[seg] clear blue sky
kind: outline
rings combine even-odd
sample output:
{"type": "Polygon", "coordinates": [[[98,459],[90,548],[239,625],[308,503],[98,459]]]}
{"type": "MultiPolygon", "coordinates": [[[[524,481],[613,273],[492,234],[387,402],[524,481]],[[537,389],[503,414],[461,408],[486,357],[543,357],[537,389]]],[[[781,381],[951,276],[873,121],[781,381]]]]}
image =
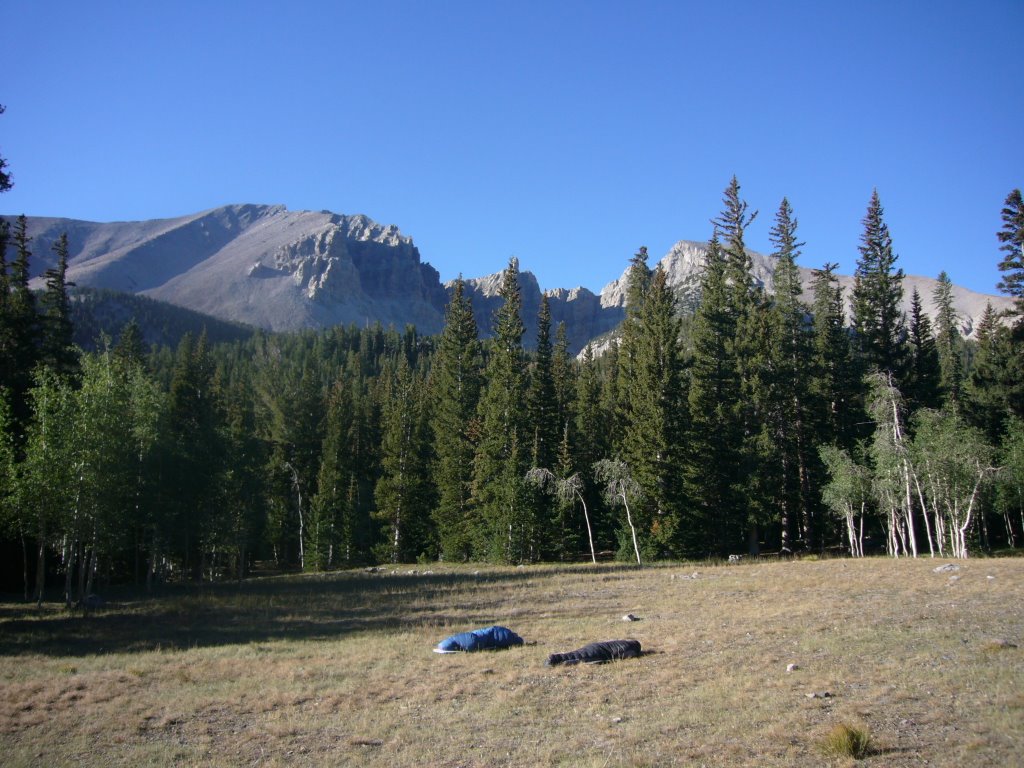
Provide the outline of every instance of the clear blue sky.
{"type": "Polygon", "coordinates": [[[282,203],[291,208],[365,214],[409,234],[444,279],[498,272],[514,254],[547,288],[583,285],[596,290],[620,274],[639,245],[659,259],[679,239],[707,240],[729,178],[736,174],[748,203],[762,212],[748,234],[748,245],[767,253],[769,228],[782,197],[787,195],[800,222],[804,267],[832,261],[851,274],[870,192],[877,186],[901,265],[908,273],[934,276],[945,269],[957,284],[994,294],[1001,205],[1012,188],[1024,186],[1024,83],[1020,76],[1024,0],[841,2],[471,2],[303,2],[140,2],[0,0],[3,62],[0,72],[0,154],[9,160],[16,187],[0,198],[0,212],[106,221],[172,217],[231,203],[282,203]]]}

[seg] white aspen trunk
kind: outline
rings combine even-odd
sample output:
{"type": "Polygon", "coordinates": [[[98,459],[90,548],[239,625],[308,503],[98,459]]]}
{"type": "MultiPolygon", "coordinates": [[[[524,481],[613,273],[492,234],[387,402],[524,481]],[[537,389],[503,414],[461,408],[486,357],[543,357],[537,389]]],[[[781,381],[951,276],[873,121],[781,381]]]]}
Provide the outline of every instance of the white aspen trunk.
{"type": "Polygon", "coordinates": [[[865,513],[864,514],[865,505],[862,501],[861,510],[861,514],[859,520],[859,525],[857,541],[857,545],[858,557],[864,557],[863,542],[863,533],[865,513]]]}
{"type": "Polygon", "coordinates": [[[64,545],[62,549],[65,569],[65,582],[64,593],[65,605],[70,608],[72,604],[72,597],[71,593],[73,580],[74,550],[74,542],[67,536],[65,536],[64,545]]]}
{"type": "Polygon", "coordinates": [[[914,482],[917,492],[919,501],[921,505],[922,517],[925,525],[930,555],[931,559],[935,557],[935,551],[933,543],[931,527],[929,520],[929,511],[923,495],[923,492],[916,472],[914,475],[914,482]]]}
{"type": "Polygon", "coordinates": [[[911,470],[909,466],[909,462],[904,457],[903,464],[904,496],[902,502],[905,529],[907,540],[909,544],[911,556],[915,558],[918,556],[916,538],[913,523],[913,504],[911,482],[911,470]]]}
{"type": "Polygon", "coordinates": [[[284,464],[291,472],[293,476],[293,482],[297,495],[297,507],[299,522],[299,547],[300,569],[305,572],[304,549],[304,518],[302,502],[302,492],[300,479],[296,470],[289,461],[284,464]]]}
{"type": "Polygon", "coordinates": [[[854,523],[854,518],[852,505],[847,504],[846,520],[848,540],[851,557],[857,557],[856,546],[856,533],[854,523]]]}
{"type": "Polygon", "coordinates": [[[627,521],[631,530],[633,544],[638,567],[642,566],[637,537],[627,500],[627,496],[624,489],[622,489],[621,494],[627,515],[627,521]]]}
{"type": "Polygon", "coordinates": [[[897,403],[894,396],[891,400],[893,415],[893,440],[895,448],[902,458],[901,465],[904,490],[904,497],[901,504],[905,521],[904,551],[916,558],[917,554],[916,540],[913,527],[912,514],[912,494],[910,481],[911,471],[906,456],[897,403]],[[909,551],[906,547],[909,542],[909,551]]]}
{"type": "Polygon", "coordinates": [[[43,596],[45,588],[45,528],[40,531],[37,554],[37,568],[36,577],[35,596],[37,607],[41,607],[43,602],[43,596]]]}
{"type": "Polygon", "coordinates": [[[400,502],[396,509],[393,529],[392,546],[392,562],[396,564],[399,562],[399,551],[401,536],[401,520],[402,514],[400,502]]]}
{"type": "Polygon", "coordinates": [[[580,500],[583,507],[585,521],[587,529],[589,545],[593,563],[596,564],[596,555],[592,535],[592,531],[587,508],[584,497],[577,489],[576,493],[580,500]]]}

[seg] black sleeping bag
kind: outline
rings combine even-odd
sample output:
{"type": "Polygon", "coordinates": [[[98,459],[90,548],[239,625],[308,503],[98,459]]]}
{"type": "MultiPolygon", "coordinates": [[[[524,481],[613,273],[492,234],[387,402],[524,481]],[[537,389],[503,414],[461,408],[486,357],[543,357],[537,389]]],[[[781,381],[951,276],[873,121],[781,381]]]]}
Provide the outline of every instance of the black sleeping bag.
{"type": "Polygon", "coordinates": [[[563,664],[592,663],[602,663],[614,660],[639,657],[641,653],[641,646],[638,640],[627,639],[606,641],[592,643],[571,652],[550,654],[545,664],[549,666],[563,664]]]}

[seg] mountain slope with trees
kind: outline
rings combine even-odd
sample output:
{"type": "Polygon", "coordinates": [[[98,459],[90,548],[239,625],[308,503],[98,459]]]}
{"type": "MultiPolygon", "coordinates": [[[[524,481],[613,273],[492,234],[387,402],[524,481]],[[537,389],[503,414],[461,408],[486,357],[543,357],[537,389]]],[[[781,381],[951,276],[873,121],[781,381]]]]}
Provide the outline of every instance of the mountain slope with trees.
{"type": "Polygon", "coordinates": [[[626,267],[624,325],[600,356],[588,345],[577,360],[546,296],[528,325],[519,263],[513,258],[501,276],[491,338],[479,340],[480,322],[463,280],[454,285],[439,335],[362,323],[288,333],[257,333],[215,343],[206,331],[184,334],[174,346],[145,344],[136,323],[90,352],[72,344],[73,319],[62,238],[41,294],[32,292],[28,279],[35,246],[23,217],[0,227],[0,514],[6,585],[39,602],[58,594],[71,605],[102,583],[241,578],[256,568],[317,571],[383,562],[489,560],[512,563],[617,557],[642,564],[654,559],[803,551],[957,556],[1019,545],[1024,537],[1024,485],[1019,448],[1024,435],[1024,319],[1019,312],[1020,222],[1011,193],[999,237],[1011,313],[988,306],[973,341],[964,338],[947,277],[935,282],[936,323],[901,312],[907,290],[878,193],[869,198],[852,297],[827,263],[813,272],[813,292],[804,292],[797,213],[783,200],[771,225],[772,291],[766,290],[744,241],[757,220],[733,178],[711,228],[693,304],[670,284],[670,273],[641,247],[626,267]]]}

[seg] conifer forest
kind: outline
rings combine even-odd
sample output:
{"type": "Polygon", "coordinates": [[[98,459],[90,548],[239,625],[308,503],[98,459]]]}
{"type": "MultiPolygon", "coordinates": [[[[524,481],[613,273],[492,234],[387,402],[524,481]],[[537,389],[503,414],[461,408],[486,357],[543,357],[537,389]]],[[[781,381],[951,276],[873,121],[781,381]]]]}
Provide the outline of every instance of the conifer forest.
{"type": "Polygon", "coordinates": [[[784,199],[768,225],[776,263],[774,295],[767,295],[752,279],[744,235],[755,219],[733,178],[712,224],[697,304],[685,307],[641,247],[629,262],[626,318],[616,333],[572,357],[563,327],[552,327],[546,301],[541,304],[536,339],[525,339],[517,260],[507,263],[493,338],[482,340],[460,280],[451,289],[443,333],[422,337],[415,328],[347,327],[212,342],[204,333],[186,334],[176,346],[146,345],[137,321],[85,348],[72,344],[74,289],[66,283],[66,239],[54,246],[58,261],[40,292],[28,287],[32,247],[23,218],[0,230],[0,542],[5,564],[3,591],[72,603],[107,585],[238,579],[262,571],[321,571],[377,564],[471,560],[502,562],[695,559],[764,553],[966,557],[1020,547],[1024,540],[1024,209],[1020,189],[1007,196],[990,249],[1003,274],[999,289],[1015,299],[1013,314],[988,311],[970,341],[962,337],[947,273],[940,273],[931,317],[914,294],[908,315],[902,312],[903,275],[877,192],[867,203],[852,291],[844,296],[831,262],[817,268],[812,293],[803,295],[797,268],[803,254],[796,213],[784,199]]]}

